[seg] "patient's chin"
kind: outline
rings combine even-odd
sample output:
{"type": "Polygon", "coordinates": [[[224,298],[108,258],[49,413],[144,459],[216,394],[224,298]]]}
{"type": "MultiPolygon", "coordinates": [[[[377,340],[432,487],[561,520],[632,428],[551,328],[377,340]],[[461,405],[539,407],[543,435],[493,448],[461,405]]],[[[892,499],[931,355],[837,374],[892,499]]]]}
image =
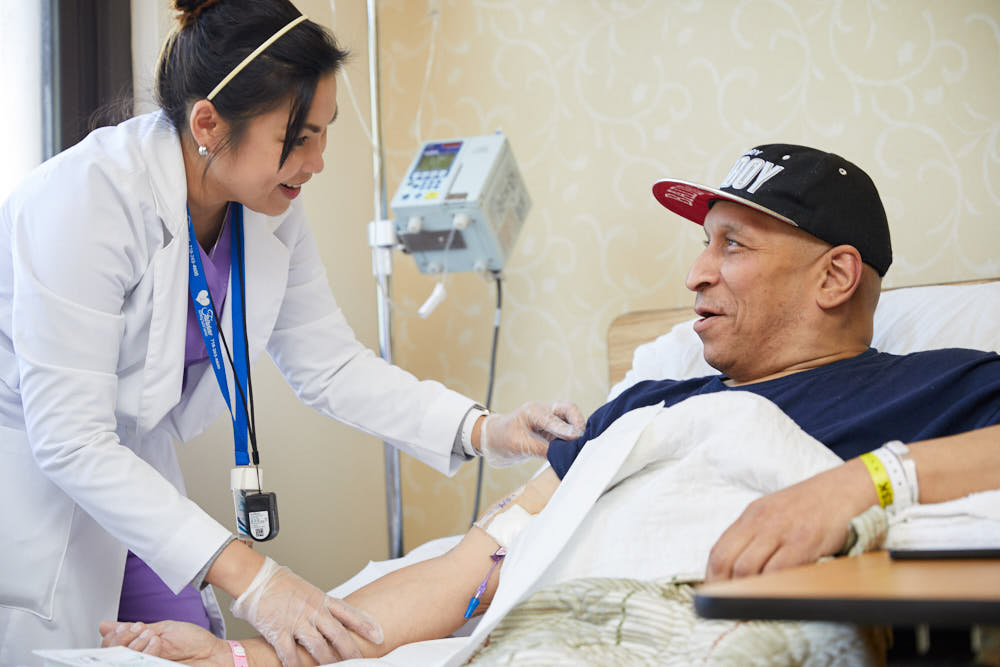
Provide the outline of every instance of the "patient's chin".
{"type": "Polygon", "coordinates": [[[707,364],[724,375],[729,376],[726,370],[732,366],[731,362],[727,360],[720,354],[715,353],[708,347],[706,347],[703,356],[707,364]]]}

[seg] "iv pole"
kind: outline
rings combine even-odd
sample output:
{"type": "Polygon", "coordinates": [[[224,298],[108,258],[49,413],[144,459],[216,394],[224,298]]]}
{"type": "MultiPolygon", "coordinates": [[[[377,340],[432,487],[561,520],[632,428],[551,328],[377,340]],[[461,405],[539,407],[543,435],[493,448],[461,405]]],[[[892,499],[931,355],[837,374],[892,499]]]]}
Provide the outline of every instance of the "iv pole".
{"type": "MultiPolygon", "coordinates": [[[[391,312],[388,297],[390,289],[393,259],[392,251],[395,241],[391,224],[386,223],[387,204],[386,181],[383,166],[383,152],[380,118],[380,97],[376,0],[367,0],[369,73],[370,77],[370,112],[373,153],[374,210],[372,223],[369,228],[369,239],[372,250],[373,271],[377,282],[376,300],[378,317],[380,355],[387,363],[392,363],[391,333],[391,312]]],[[[388,443],[384,443],[387,515],[389,538],[389,558],[397,558],[403,555],[401,488],[399,451],[388,443]]]]}

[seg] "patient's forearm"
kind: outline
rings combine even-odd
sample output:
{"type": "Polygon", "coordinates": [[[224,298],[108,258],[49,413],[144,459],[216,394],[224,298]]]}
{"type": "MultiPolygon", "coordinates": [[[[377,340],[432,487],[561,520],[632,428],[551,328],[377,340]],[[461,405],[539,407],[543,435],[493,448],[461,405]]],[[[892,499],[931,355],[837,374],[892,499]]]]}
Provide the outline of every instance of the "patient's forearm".
{"type": "MultiPolygon", "coordinates": [[[[492,564],[490,557],[498,548],[497,543],[479,528],[473,527],[453,549],[438,557],[416,563],[388,574],[347,596],[344,600],[366,611],[381,623],[386,639],[381,645],[373,644],[358,636],[353,637],[366,657],[382,656],[404,643],[447,637],[465,623],[464,613],[470,598],[486,576],[492,564]]],[[[477,612],[482,613],[491,601],[499,579],[499,566],[491,575],[477,612]]]]}
{"type": "Polygon", "coordinates": [[[921,503],[936,503],[961,497],[975,492],[998,488],[1000,477],[1000,424],[956,435],[911,444],[911,452],[916,468],[921,503]]]}

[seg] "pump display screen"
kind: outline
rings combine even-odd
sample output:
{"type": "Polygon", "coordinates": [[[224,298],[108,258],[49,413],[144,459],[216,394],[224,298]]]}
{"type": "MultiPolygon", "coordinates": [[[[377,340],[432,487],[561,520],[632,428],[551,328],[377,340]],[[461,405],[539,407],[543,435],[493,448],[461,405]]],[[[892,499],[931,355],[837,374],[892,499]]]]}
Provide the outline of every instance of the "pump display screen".
{"type": "Polygon", "coordinates": [[[444,170],[447,171],[457,155],[458,151],[461,146],[461,142],[452,142],[450,143],[438,144],[427,147],[417,164],[414,170],[416,172],[444,170]]]}

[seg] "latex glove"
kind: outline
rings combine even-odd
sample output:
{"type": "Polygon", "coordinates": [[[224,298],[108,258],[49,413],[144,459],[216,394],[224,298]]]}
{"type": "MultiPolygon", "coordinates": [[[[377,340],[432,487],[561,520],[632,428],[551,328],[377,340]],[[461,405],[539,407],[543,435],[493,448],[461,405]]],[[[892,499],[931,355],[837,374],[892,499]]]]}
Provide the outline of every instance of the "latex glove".
{"type": "Polygon", "coordinates": [[[550,441],[554,439],[572,440],[581,436],[584,432],[585,420],[575,404],[566,402],[542,403],[529,401],[513,412],[504,414],[492,413],[485,418],[480,435],[480,451],[490,466],[505,466],[535,456],[545,456],[550,441]]]}
{"type": "Polygon", "coordinates": [[[216,637],[206,629],[186,622],[164,621],[150,624],[125,622],[102,621],[99,627],[102,637],[101,647],[124,646],[140,652],[173,661],[207,665],[232,663],[231,650],[227,642],[216,637]]]}
{"type": "Polygon", "coordinates": [[[295,643],[301,644],[321,665],[341,659],[362,658],[360,650],[345,628],[349,628],[375,644],[382,644],[383,632],[381,626],[368,614],[340,600],[331,597],[268,557],[249,587],[232,603],[231,610],[234,616],[246,620],[270,643],[284,667],[300,667],[295,643]]]}

